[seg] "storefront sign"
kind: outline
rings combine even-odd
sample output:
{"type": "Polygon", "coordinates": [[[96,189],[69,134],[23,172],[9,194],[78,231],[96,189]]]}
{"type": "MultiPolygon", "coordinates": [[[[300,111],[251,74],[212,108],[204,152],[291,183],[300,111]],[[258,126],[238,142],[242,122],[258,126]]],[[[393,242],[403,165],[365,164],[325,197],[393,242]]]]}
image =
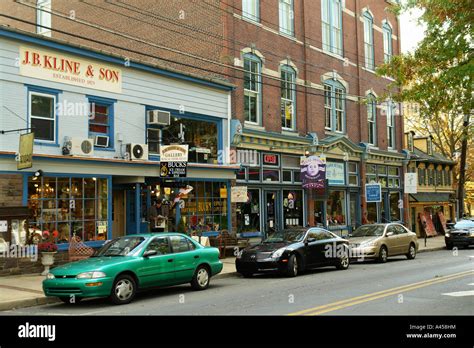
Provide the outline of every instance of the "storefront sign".
{"type": "Polygon", "coordinates": [[[329,181],[329,185],[345,185],[345,176],[344,163],[336,162],[327,162],[327,173],[326,175],[329,181]]]}
{"type": "Polygon", "coordinates": [[[117,93],[122,93],[122,70],[112,66],[100,64],[94,61],[80,58],[62,53],[29,46],[20,46],[20,75],[30,77],[87,88],[117,93]]]}
{"type": "Polygon", "coordinates": [[[417,193],[417,181],[418,183],[417,173],[405,173],[404,184],[404,189],[405,193],[417,193]]]}
{"type": "Polygon", "coordinates": [[[278,166],[279,164],[279,155],[275,154],[271,154],[265,153],[263,155],[263,164],[265,165],[278,166]]]}
{"type": "Polygon", "coordinates": [[[306,157],[302,156],[300,161],[300,165],[301,169],[300,178],[302,183],[302,187],[306,189],[319,189],[324,188],[324,185],[326,177],[326,165],[325,161],[316,156],[312,156],[306,157]]]}
{"type": "Polygon", "coordinates": [[[165,178],[179,178],[186,177],[187,173],[187,162],[161,162],[160,165],[160,177],[165,178]]]}
{"type": "Polygon", "coordinates": [[[189,146],[187,145],[164,145],[160,146],[160,161],[163,162],[187,162],[188,160],[189,146]]]}
{"type": "Polygon", "coordinates": [[[246,203],[248,199],[247,194],[247,186],[235,186],[231,188],[231,202],[234,203],[246,203]]]}
{"type": "Polygon", "coordinates": [[[377,183],[373,184],[366,184],[365,187],[366,202],[368,203],[375,202],[380,202],[382,201],[381,188],[381,184],[377,183]]]}
{"type": "Polygon", "coordinates": [[[20,135],[19,150],[19,156],[17,164],[17,169],[19,170],[24,169],[31,168],[33,164],[33,149],[34,137],[34,133],[29,133],[20,135]]]}

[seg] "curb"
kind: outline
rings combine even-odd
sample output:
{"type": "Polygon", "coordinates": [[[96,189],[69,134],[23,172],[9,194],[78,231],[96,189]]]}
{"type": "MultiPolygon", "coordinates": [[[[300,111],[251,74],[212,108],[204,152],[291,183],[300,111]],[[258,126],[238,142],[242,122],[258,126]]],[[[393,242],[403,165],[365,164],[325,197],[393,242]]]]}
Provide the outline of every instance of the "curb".
{"type": "Polygon", "coordinates": [[[60,302],[61,301],[57,298],[53,297],[38,297],[38,298],[19,300],[12,301],[4,303],[0,303],[0,312],[2,311],[6,311],[10,310],[36,306],[54,303],[60,302]]]}
{"type": "Polygon", "coordinates": [[[230,278],[234,277],[237,278],[239,277],[239,273],[235,271],[236,272],[230,272],[222,274],[219,274],[213,277],[215,279],[223,279],[230,278]]]}
{"type": "Polygon", "coordinates": [[[417,251],[418,253],[429,252],[433,251],[446,250],[446,247],[444,246],[440,247],[437,247],[425,249],[421,249],[420,251],[420,249],[417,251]]]}

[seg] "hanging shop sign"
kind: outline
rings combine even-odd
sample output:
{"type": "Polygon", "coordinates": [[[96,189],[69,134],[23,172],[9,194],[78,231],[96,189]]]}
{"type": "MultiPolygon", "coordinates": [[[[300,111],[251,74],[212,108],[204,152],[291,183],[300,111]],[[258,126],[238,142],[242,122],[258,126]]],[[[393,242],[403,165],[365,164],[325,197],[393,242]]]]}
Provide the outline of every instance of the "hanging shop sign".
{"type": "Polygon", "coordinates": [[[18,170],[30,168],[33,166],[33,153],[34,133],[29,133],[20,135],[19,148],[19,155],[17,163],[17,168],[18,170]]]}
{"type": "Polygon", "coordinates": [[[327,162],[326,168],[327,168],[326,172],[327,172],[326,176],[329,181],[329,185],[345,185],[345,176],[344,163],[338,162],[327,162]]]}
{"type": "Polygon", "coordinates": [[[324,188],[325,184],[326,176],[326,161],[316,156],[312,156],[306,157],[302,156],[300,160],[300,165],[301,169],[300,178],[302,183],[302,187],[309,190],[314,189],[319,189],[324,188]]]}
{"type": "Polygon", "coordinates": [[[372,183],[374,184],[366,184],[365,187],[366,202],[368,203],[377,202],[381,202],[382,200],[381,188],[381,184],[377,183],[372,183]]]}
{"type": "Polygon", "coordinates": [[[160,177],[165,178],[182,178],[187,176],[187,162],[161,162],[160,165],[160,177]]]}
{"type": "Polygon", "coordinates": [[[30,46],[20,46],[20,52],[19,69],[20,75],[35,78],[82,87],[99,90],[118,93],[122,93],[122,70],[113,66],[101,64],[95,61],[84,59],[54,51],[42,49],[30,46]]]}
{"type": "Polygon", "coordinates": [[[231,202],[234,203],[247,203],[248,198],[247,193],[247,186],[235,186],[231,188],[231,202]]]}
{"type": "Polygon", "coordinates": [[[417,181],[418,183],[417,173],[405,173],[404,184],[404,189],[405,193],[417,193],[417,181]]]}

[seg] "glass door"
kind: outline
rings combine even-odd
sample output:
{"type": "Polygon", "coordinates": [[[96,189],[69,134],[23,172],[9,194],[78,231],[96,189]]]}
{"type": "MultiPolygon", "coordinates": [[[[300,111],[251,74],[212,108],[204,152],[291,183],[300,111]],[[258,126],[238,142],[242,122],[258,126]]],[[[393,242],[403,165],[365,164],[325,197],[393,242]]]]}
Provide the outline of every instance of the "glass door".
{"type": "Polygon", "coordinates": [[[270,232],[277,231],[281,228],[280,223],[281,217],[279,204],[280,200],[280,191],[264,191],[265,209],[264,207],[265,234],[265,238],[270,232]]]}

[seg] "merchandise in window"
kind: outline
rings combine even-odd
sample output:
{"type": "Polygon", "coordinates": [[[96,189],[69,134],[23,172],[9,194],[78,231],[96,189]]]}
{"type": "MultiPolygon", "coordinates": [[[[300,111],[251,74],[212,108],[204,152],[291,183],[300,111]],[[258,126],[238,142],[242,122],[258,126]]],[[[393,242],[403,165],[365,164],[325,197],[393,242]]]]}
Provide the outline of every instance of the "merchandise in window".
{"type": "Polygon", "coordinates": [[[237,212],[237,233],[248,232],[260,232],[260,191],[257,189],[247,189],[247,201],[244,203],[237,203],[236,214],[237,212]]]}
{"type": "Polygon", "coordinates": [[[346,225],[346,191],[330,191],[329,194],[327,204],[327,218],[328,226],[335,226],[346,225]]]}
{"type": "Polygon", "coordinates": [[[284,228],[297,227],[303,227],[303,191],[299,190],[283,190],[283,200],[284,228]]]}
{"type": "Polygon", "coordinates": [[[390,195],[390,217],[391,221],[399,221],[400,219],[400,208],[398,207],[400,196],[398,192],[391,192],[390,195]]]}

